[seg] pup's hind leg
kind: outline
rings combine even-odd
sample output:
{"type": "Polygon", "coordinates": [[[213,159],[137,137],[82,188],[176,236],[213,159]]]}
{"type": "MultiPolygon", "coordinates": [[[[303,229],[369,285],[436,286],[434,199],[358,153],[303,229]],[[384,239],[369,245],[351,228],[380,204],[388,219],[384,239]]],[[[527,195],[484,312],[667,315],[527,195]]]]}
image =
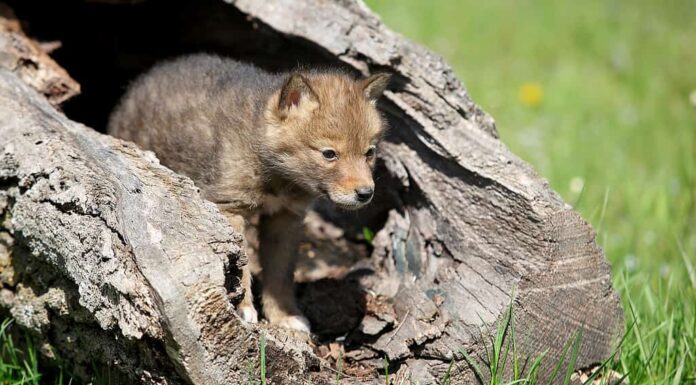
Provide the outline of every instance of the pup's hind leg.
{"type": "Polygon", "coordinates": [[[265,316],[270,322],[284,327],[302,331],[309,332],[310,328],[309,322],[302,314],[296,305],[294,291],[294,276],[297,248],[302,232],[302,217],[288,211],[282,211],[271,215],[262,216],[259,226],[259,259],[262,269],[261,274],[263,286],[263,309],[265,316]]]}
{"type": "MultiPolygon", "coordinates": [[[[252,278],[250,268],[251,260],[242,268],[241,286],[244,290],[244,297],[237,307],[237,311],[240,317],[245,321],[251,323],[258,323],[258,313],[254,306],[253,300],[253,296],[251,288],[252,278]]],[[[241,234],[245,234],[246,219],[240,215],[228,212],[223,212],[233,229],[241,234]]],[[[243,247],[246,252],[248,249],[246,242],[243,247]]],[[[253,257],[248,255],[250,259],[253,257]]]]}

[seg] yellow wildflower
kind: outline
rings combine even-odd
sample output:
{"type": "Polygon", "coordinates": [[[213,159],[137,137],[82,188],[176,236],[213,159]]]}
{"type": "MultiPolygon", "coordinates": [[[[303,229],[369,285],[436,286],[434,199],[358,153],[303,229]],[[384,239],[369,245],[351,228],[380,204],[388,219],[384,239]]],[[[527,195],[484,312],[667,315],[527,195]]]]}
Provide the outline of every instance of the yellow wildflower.
{"type": "Polygon", "coordinates": [[[526,82],[520,87],[518,95],[520,102],[524,105],[530,107],[537,107],[542,103],[544,95],[543,90],[540,84],[536,82],[526,82]]]}

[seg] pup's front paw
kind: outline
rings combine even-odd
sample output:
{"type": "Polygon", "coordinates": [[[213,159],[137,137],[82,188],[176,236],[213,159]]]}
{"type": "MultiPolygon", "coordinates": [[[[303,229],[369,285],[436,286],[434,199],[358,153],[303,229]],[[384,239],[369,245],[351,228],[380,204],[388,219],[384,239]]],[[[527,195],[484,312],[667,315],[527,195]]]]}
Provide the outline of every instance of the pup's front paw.
{"type": "Polygon", "coordinates": [[[258,313],[254,307],[255,306],[243,305],[239,305],[237,309],[238,314],[245,322],[250,323],[258,323],[258,313]]]}
{"type": "Polygon", "coordinates": [[[308,320],[304,316],[298,315],[290,315],[292,316],[287,316],[280,319],[275,322],[274,323],[282,327],[308,333],[310,332],[310,325],[308,320]]]}

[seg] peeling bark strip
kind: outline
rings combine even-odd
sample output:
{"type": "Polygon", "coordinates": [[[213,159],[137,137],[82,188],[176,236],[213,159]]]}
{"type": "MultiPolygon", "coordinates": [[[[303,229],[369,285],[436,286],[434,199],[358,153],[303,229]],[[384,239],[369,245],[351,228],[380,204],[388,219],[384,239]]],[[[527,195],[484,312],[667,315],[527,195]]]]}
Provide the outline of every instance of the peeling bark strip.
{"type": "Polygon", "coordinates": [[[12,71],[24,81],[31,85],[45,96],[52,104],[57,105],[80,93],[79,84],[68,75],[66,71],[48,56],[46,51],[51,47],[43,47],[25,36],[22,31],[20,25],[9,8],[0,3],[0,66],[12,71]]]}
{"type": "MultiPolygon", "coordinates": [[[[513,301],[518,353],[525,359],[549,349],[541,377],[548,376],[565,343],[582,327],[583,337],[576,367],[588,367],[608,357],[623,329],[622,309],[611,285],[610,270],[589,225],[554,193],[530,167],[510,153],[498,139],[492,119],[471,101],[464,88],[441,58],[389,31],[362,3],[348,0],[230,0],[229,11],[248,15],[252,31],[283,46],[302,45],[304,51],[330,57],[366,74],[378,69],[395,72],[397,79],[381,105],[393,128],[381,149],[383,202],[364,214],[387,217],[373,242],[372,258],[355,263],[345,285],[329,280],[302,288],[303,304],[348,298],[347,293],[323,295],[317,291],[348,290],[358,305],[328,308],[351,313],[342,317],[322,308],[308,313],[317,330],[346,334],[346,365],[365,369],[342,383],[385,383],[378,376],[386,356],[392,367],[393,379],[432,384],[442,379],[453,357],[451,384],[474,383],[474,374],[458,352],[461,347],[474,357],[484,357],[490,343],[484,330],[494,330],[513,301]],[[326,318],[352,321],[357,316],[361,319],[348,329],[327,324],[326,318]]],[[[249,366],[257,365],[260,332],[266,334],[268,373],[272,384],[334,384],[334,374],[306,342],[282,331],[241,324],[231,306],[238,294],[238,269],[245,261],[240,242],[213,205],[202,200],[191,181],[159,165],[154,155],[75,123],[52,107],[79,89],[62,69],[31,64],[51,59],[37,50],[27,62],[6,35],[27,47],[37,47],[7,18],[0,20],[0,282],[0,305],[41,342],[46,355],[58,355],[79,370],[96,362],[115,366],[123,375],[147,384],[228,384],[247,383],[249,366]],[[64,84],[70,91],[54,93],[48,84],[64,84]]],[[[340,349],[332,344],[316,349],[334,354],[340,349]]],[[[343,220],[332,213],[335,223],[354,221],[355,215],[343,220]]]]}

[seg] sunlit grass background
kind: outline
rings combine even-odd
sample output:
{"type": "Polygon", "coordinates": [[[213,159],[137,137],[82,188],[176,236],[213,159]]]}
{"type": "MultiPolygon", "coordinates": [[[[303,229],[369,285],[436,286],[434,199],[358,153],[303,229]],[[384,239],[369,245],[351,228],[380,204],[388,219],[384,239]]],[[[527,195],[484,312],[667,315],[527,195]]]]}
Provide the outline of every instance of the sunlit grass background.
{"type": "Polygon", "coordinates": [[[696,263],[696,99],[696,66],[696,1],[621,0],[617,1],[413,0],[370,0],[366,1],[390,27],[444,56],[460,76],[473,99],[494,117],[503,141],[518,155],[530,163],[598,230],[598,240],[613,265],[614,280],[625,304],[627,327],[636,322],[625,344],[618,370],[629,373],[631,384],[665,384],[696,383],[696,283],[687,270],[696,263]]]}
{"type": "MultiPolygon", "coordinates": [[[[553,1],[549,0],[368,0],[368,4],[380,15],[388,26],[443,55],[461,77],[474,100],[494,117],[503,141],[518,155],[533,165],[569,203],[574,204],[598,232],[598,240],[612,263],[616,284],[625,305],[628,335],[615,370],[628,374],[631,384],[676,384],[696,383],[696,279],[687,270],[696,263],[696,105],[696,69],[696,1],[688,0],[553,1]]],[[[0,363],[0,383],[41,383],[34,347],[20,356],[11,341],[1,332],[2,359],[0,363]]],[[[64,383],[59,376],[54,383],[64,383]]]]}

